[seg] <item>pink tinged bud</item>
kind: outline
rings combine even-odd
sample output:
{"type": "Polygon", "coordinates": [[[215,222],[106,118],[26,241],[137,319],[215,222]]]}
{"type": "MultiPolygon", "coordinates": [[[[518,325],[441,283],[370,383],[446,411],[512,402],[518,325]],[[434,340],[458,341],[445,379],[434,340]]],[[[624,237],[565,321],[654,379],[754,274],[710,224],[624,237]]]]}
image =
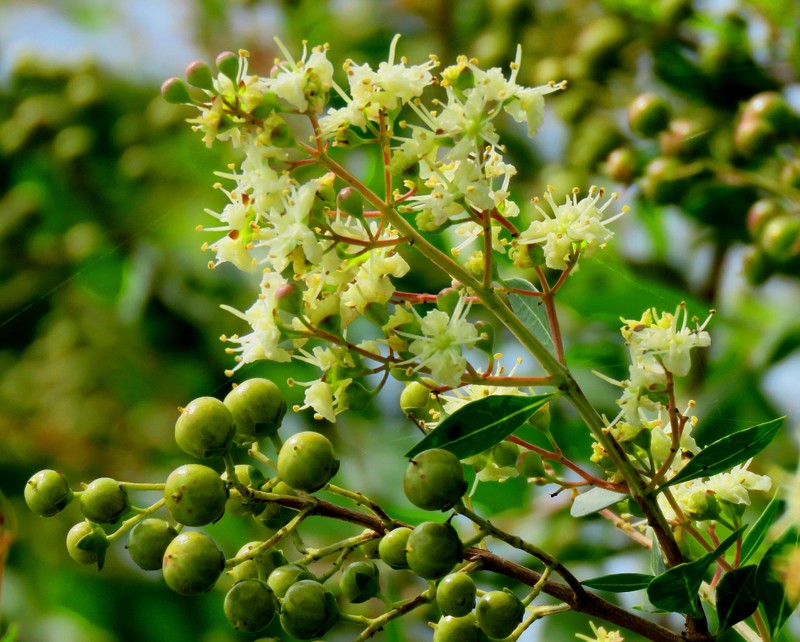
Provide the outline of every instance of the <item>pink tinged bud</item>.
{"type": "Polygon", "coordinates": [[[187,66],[185,72],[186,78],[190,85],[202,89],[213,90],[213,81],[210,67],[204,61],[195,61],[187,66]]]}
{"type": "Polygon", "coordinates": [[[173,104],[184,104],[193,102],[185,84],[179,77],[173,77],[165,80],[161,87],[161,93],[166,102],[173,104]]]}
{"type": "Polygon", "coordinates": [[[229,51],[224,51],[217,56],[215,62],[217,68],[222,74],[226,76],[234,82],[236,82],[239,69],[239,56],[229,51]]]}

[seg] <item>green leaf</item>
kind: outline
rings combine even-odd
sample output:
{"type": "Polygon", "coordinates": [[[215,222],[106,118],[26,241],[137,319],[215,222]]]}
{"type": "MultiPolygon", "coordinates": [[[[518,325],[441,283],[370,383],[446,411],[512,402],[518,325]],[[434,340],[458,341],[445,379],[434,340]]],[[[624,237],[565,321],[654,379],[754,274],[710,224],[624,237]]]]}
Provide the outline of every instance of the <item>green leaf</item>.
{"type": "MultiPolygon", "coordinates": [[[[546,310],[539,297],[531,296],[525,296],[511,292],[508,297],[513,311],[519,318],[531,331],[534,335],[548,350],[553,351],[554,345],[550,333],[546,310]]],[[[536,287],[526,280],[515,277],[504,281],[505,285],[514,288],[534,292],[538,291],[536,287]]]]}
{"type": "Polygon", "coordinates": [[[766,507],[764,511],[746,534],[742,546],[740,564],[744,564],[756,551],[765,538],[770,527],[772,525],[783,508],[784,502],[775,496],[766,507]]]}
{"type": "Polygon", "coordinates": [[[776,435],[782,424],[785,417],[782,417],[730,434],[708,445],[682,468],[679,473],[662,484],[658,490],[662,490],[676,484],[703,477],[709,477],[729,470],[735,466],[746,461],[765,448],[776,435]]]}
{"type": "Polygon", "coordinates": [[[784,589],[780,571],[787,555],[800,544],[800,531],[794,526],[785,531],[769,548],[758,566],[755,580],[758,598],[774,638],[797,606],[797,598],[790,601],[784,589]]]}
{"type": "Polygon", "coordinates": [[[599,487],[595,487],[577,496],[574,500],[570,509],[570,514],[574,517],[582,517],[596,512],[614,504],[624,499],[627,495],[599,487]]]}
{"type": "Polygon", "coordinates": [[[731,570],[724,575],[717,586],[716,591],[717,598],[716,603],[719,621],[719,633],[750,616],[758,608],[758,599],[756,587],[756,565],[749,565],[731,570]]]}
{"type": "Polygon", "coordinates": [[[650,582],[654,579],[652,575],[636,573],[621,573],[602,576],[581,582],[585,586],[595,589],[618,593],[630,592],[647,588],[650,582]]]}
{"type": "Polygon", "coordinates": [[[647,594],[650,601],[653,605],[666,611],[700,615],[697,599],[699,590],[707,570],[733,543],[740,535],[744,528],[740,528],[727,537],[715,550],[692,562],[684,563],[674,566],[652,580],[647,588],[647,594]]]}
{"type": "Polygon", "coordinates": [[[502,395],[493,395],[468,403],[446,418],[420,441],[416,446],[407,452],[405,456],[409,458],[425,450],[433,448],[444,448],[462,459],[478,454],[490,448],[510,435],[543,405],[562,393],[555,392],[536,396],[502,395]]]}

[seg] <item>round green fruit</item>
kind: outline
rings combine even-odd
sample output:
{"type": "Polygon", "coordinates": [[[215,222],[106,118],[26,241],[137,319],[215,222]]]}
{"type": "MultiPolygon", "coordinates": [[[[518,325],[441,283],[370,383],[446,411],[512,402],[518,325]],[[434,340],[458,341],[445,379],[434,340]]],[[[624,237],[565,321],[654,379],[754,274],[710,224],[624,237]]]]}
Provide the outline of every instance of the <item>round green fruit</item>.
{"type": "Polygon", "coordinates": [[[24,498],[30,510],[41,516],[47,517],[55,515],[65,508],[75,497],[64,475],[59,471],[46,469],[38,472],[31,477],[26,484],[24,491],[24,498]]]}
{"type": "Polygon", "coordinates": [[[277,597],[282,598],[285,596],[291,586],[299,581],[308,580],[314,580],[312,575],[305,566],[297,564],[285,564],[274,569],[268,576],[267,583],[277,597]]]}
{"type": "Polygon", "coordinates": [[[169,544],[178,534],[175,528],[163,519],[148,518],[136,525],[132,530],[129,536],[127,547],[128,552],[133,562],[142,569],[147,571],[161,569],[165,552],[169,544]]]}
{"type": "Polygon", "coordinates": [[[338,470],[339,462],[336,458],[331,442],[322,434],[310,431],[305,431],[293,435],[283,444],[278,455],[277,464],[278,474],[282,480],[292,488],[299,491],[311,493],[323,488],[338,470]]]}
{"type": "Polygon", "coordinates": [[[425,510],[447,510],[459,501],[467,489],[468,484],[465,479],[462,465],[457,456],[445,449],[431,449],[423,452],[411,459],[404,476],[403,486],[406,496],[414,505],[425,510]]]}
{"type": "Polygon", "coordinates": [[[281,607],[280,621],[282,627],[286,633],[301,640],[310,640],[325,635],[338,620],[339,611],[335,597],[319,583],[313,580],[301,580],[290,587],[283,599],[281,607]]]}
{"type": "Polygon", "coordinates": [[[442,617],[437,624],[433,637],[433,642],[487,642],[486,636],[480,628],[473,613],[469,613],[463,617],[447,616],[442,617]]]}
{"type": "Polygon", "coordinates": [[[671,114],[670,105],[666,99],[654,93],[646,93],[638,96],[629,104],[627,112],[629,126],[633,132],[645,137],[652,137],[662,130],[668,125],[671,114]]]}
{"type": "Polygon", "coordinates": [[[82,521],[72,527],[68,532],[66,539],[67,550],[70,557],[75,561],[81,564],[88,565],[97,564],[101,550],[107,548],[107,544],[104,533],[98,527],[94,526],[88,521],[82,521]],[[86,539],[94,538],[93,546],[86,548],[86,539]]]}
{"type": "Polygon", "coordinates": [[[406,550],[408,539],[413,529],[406,527],[399,527],[390,531],[379,541],[378,552],[380,559],[390,567],[397,570],[409,568],[407,559],[406,550]]]}
{"type": "Polygon", "coordinates": [[[267,627],[274,617],[277,610],[277,602],[273,593],[266,583],[256,579],[246,579],[236,583],[227,593],[224,602],[224,613],[235,629],[251,633],[255,633],[267,627]]]}
{"type": "Polygon", "coordinates": [[[202,533],[195,531],[188,531],[180,534],[172,540],[165,550],[162,570],[165,581],[172,590],[180,594],[189,595],[204,593],[208,591],[213,587],[223,570],[225,559],[223,554],[212,539],[202,533]]]}
{"type": "MultiPolygon", "coordinates": [[[[245,579],[267,579],[271,572],[280,566],[288,564],[288,561],[280,549],[270,549],[268,550],[260,550],[255,556],[240,563],[233,567],[228,573],[235,582],[245,579]]],[[[263,542],[255,541],[246,544],[240,548],[236,555],[238,557],[251,552],[255,549],[260,548],[263,542]]]]}
{"type": "Polygon", "coordinates": [[[168,477],[165,484],[164,497],[170,514],[174,520],[187,526],[200,526],[216,521],[224,512],[228,495],[226,484],[214,470],[206,466],[198,464],[186,464],[174,470],[168,477]]]}
{"type": "Polygon", "coordinates": [[[491,451],[492,459],[497,466],[504,467],[512,467],[516,466],[516,462],[520,452],[519,447],[517,444],[507,441],[501,441],[492,448],[491,451]]]}
{"type": "Polygon", "coordinates": [[[188,454],[200,459],[221,456],[227,451],[235,432],[234,418],[227,406],[221,401],[212,397],[201,397],[190,402],[182,411],[175,425],[175,439],[179,447],[188,454]]]}
{"type": "Polygon", "coordinates": [[[438,579],[449,573],[462,558],[462,544],[454,528],[449,523],[425,522],[414,528],[409,536],[406,546],[406,555],[409,568],[416,574],[425,579],[438,579]]]}
{"type": "Polygon", "coordinates": [[[224,399],[224,404],[232,414],[236,429],[235,439],[237,443],[245,445],[276,433],[280,426],[287,410],[287,404],[278,386],[271,381],[261,378],[252,378],[235,387],[224,399]]]}
{"type": "Polygon", "coordinates": [[[473,579],[465,573],[453,573],[444,577],[437,585],[436,598],[437,603],[443,614],[458,617],[463,617],[472,611],[475,605],[477,589],[473,579]]]}
{"type": "Polygon", "coordinates": [[[81,494],[79,500],[81,511],[87,520],[101,524],[109,524],[117,522],[120,518],[130,510],[130,503],[127,492],[118,481],[110,478],[104,477],[95,480],[89,484],[81,494]]]}
{"type": "Polygon", "coordinates": [[[522,621],[525,609],[521,601],[512,592],[505,590],[486,592],[478,601],[475,613],[480,628],[491,638],[504,638],[511,634],[522,621]]]}
{"type": "Polygon", "coordinates": [[[361,603],[377,595],[380,589],[379,575],[379,571],[375,563],[371,561],[357,561],[352,563],[343,571],[339,584],[341,592],[348,601],[352,603],[361,603]]]}

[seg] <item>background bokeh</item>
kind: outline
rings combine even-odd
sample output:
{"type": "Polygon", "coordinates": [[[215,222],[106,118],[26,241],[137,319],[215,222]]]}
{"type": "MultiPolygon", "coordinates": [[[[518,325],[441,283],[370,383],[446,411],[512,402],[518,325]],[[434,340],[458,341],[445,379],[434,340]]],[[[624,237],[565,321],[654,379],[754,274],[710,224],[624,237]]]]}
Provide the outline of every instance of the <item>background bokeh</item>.
{"type": "MultiPolygon", "coordinates": [[[[298,52],[301,40],[328,44],[337,69],[346,57],[378,63],[399,31],[401,53],[416,62],[434,53],[447,63],[463,52],[487,66],[506,66],[520,42],[524,53],[520,82],[534,84],[567,78],[569,90],[550,99],[543,132],[532,142],[508,122],[503,133],[519,173],[513,190],[522,204],[552,184],[558,193],[597,183],[618,191],[634,212],[618,223],[616,242],[577,274],[560,295],[570,364],[600,408],[613,414],[614,390],[591,375],[592,368],[622,379],[626,366],[618,331],[619,317],[635,318],[648,306],[671,310],[682,300],[702,319],[714,307],[713,347],[700,361],[683,393],[697,400],[700,442],[787,413],[786,431],[755,467],[780,481],[796,467],[796,431],[800,421],[800,288],[797,281],[800,249],[800,174],[796,115],[800,109],[800,5],[792,0],[715,1],[639,0],[346,0],[240,1],[8,0],[0,3],[0,489],[3,493],[0,556],[6,555],[0,597],[0,632],[16,625],[18,641],[221,641],[253,639],[232,631],[224,619],[218,591],[199,598],[178,597],[115,551],[102,572],[73,564],[62,545],[65,533],[79,517],[75,506],[47,521],[29,513],[21,499],[25,481],[40,468],[59,468],[76,485],[104,475],[131,481],[159,480],[183,460],[171,437],[177,407],[200,395],[224,396],[230,385],[222,371],[232,365],[217,337],[242,330],[219,303],[245,308],[251,295],[244,277],[230,269],[208,270],[196,226],[209,221],[203,210],[222,206],[213,173],[231,160],[221,148],[207,150],[184,121],[192,112],[163,102],[158,85],[197,58],[211,61],[220,50],[246,48],[252,53],[252,69],[266,73],[275,54],[274,35],[298,52]],[[660,140],[632,133],[625,115],[630,101],[647,90],[668,98],[674,119],[660,140]],[[743,130],[743,114],[753,96],[764,91],[782,93],[795,115],[754,133],[743,130]],[[781,218],[766,231],[747,216],[754,201],[770,197],[781,218]]],[[[643,564],[628,542],[595,519],[572,520],[543,489],[513,482],[487,490],[476,502],[587,576],[643,564]]],[[[344,416],[332,432],[346,461],[340,478],[381,500],[400,517],[414,515],[399,491],[402,446],[413,436],[392,399],[356,417],[344,416]]],[[[585,618],[566,615],[535,625],[525,639],[559,642],[589,631],[585,618]]],[[[212,530],[230,556],[243,542],[260,537],[257,525],[226,517],[212,530]]],[[[591,449],[574,417],[555,409],[557,429],[572,431],[569,456],[585,460],[591,449]]],[[[303,379],[302,367],[258,364],[237,371],[237,381],[250,376],[303,379]]],[[[386,640],[421,639],[418,624],[387,629],[386,640]]],[[[415,265],[419,285],[433,291],[447,282],[415,265]]],[[[303,391],[285,389],[291,405],[303,391]]],[[[290,430],[311,420],[295,415],[290,430]]]]}

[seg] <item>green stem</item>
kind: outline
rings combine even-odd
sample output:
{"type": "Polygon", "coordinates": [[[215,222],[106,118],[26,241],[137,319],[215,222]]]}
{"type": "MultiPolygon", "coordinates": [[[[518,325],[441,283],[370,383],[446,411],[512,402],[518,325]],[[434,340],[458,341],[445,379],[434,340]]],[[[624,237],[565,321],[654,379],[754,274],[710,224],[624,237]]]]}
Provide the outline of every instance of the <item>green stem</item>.
{"type": "Polygon", "coordinates": [[[454,508],[456,512],[465,516],[479,526],[481,530],[506,543],[535,557],[554,570],[565,580],[574,593],[578,601],[587,594],[586,590],[573,574],[556,558],[545,551],[515,535],[509,534],[495,526],[466,507],[463,503],[459,502],[454,508]]]}
{"type": "Polygon", "coordinates": [[[240,555],[226,560],[225,563],[225,568],[230,569],[243,562],[253,558],[262,552],[267,551],[289,534],[294,531],[301,522],[313,512],[316,507],[314,503],[310,503],[300,511],[298,514],[284,526],[279,529],[268,539],[262,542],[257,546],[240,555]]]}
{"type": "Polygon", "coordinates": [[[433,601],[435,594],[435,590],[429,588],[416,597],[371,620],[369,626],[363,630],[359,636],[353,642],[363,642],[381,630],[391,621],[402,616],[411,611],[433,601]]]}
{"type": "Polygon", "coordinates": [[[139,509],[135,515],[123,521],[120,525],[112,534],[108,535],[107,541],[112,542],[118,539],[135,525],[151,515],[161,508],[165,503],[165,499],[161,498],[146,509],[139,509]]]}

